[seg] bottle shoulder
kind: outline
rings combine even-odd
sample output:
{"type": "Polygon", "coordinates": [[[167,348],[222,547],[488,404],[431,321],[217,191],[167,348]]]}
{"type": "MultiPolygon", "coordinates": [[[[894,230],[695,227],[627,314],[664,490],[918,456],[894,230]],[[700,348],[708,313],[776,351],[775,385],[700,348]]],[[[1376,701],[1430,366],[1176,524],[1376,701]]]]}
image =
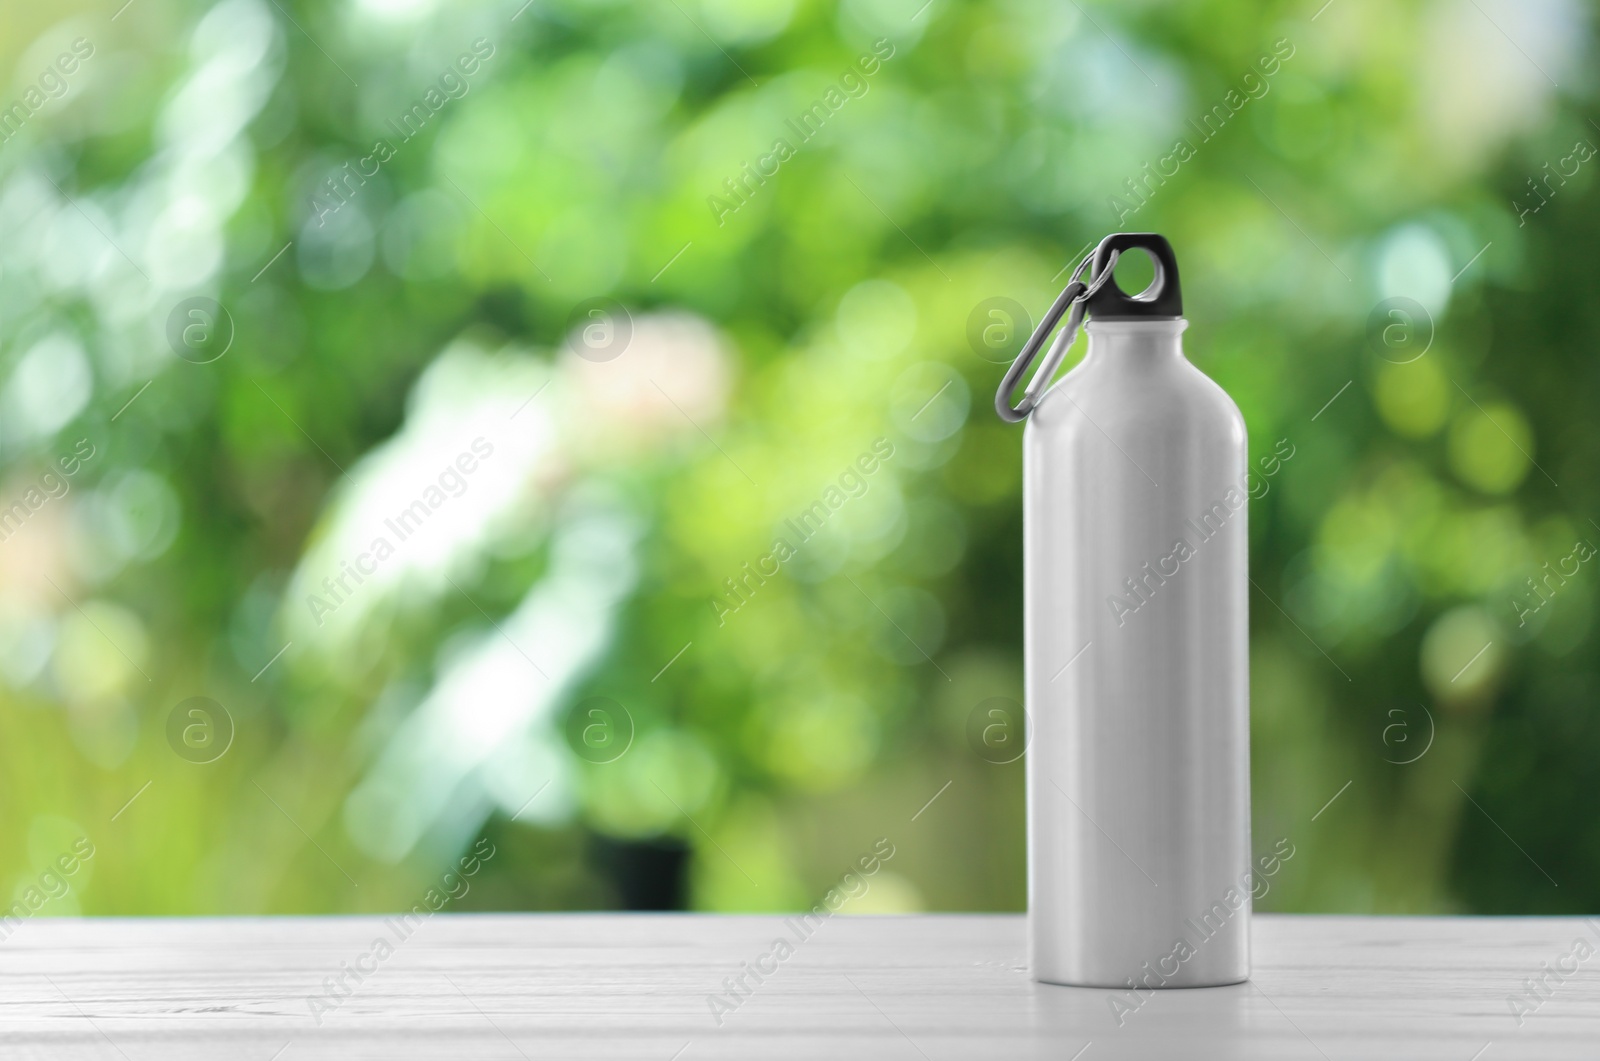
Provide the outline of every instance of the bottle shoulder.
{"type": "Polygon", "coordinates": [[[1179,356],[1151,364],[1116,364],[1113,359],[1080,363],[1048,389],[1028,419],[1029,432],[1096,431],[1114,424],[1129,428],[1160,428],[1225,438],[1243,447],[1248,433],[1241,411],[1224,389],[1185,357],[1179,356]]]}

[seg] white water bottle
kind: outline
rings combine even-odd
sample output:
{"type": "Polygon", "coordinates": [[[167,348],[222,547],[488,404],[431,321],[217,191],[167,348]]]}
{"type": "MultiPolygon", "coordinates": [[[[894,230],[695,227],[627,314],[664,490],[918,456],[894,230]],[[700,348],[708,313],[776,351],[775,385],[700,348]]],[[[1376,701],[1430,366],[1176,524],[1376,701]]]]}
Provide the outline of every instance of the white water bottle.
{"type": "Polygon", "coordinates": [[[1248,574],[1246,429],[1228,394],[1185,359],[1180,338],[1185,326],[1176,261],[1168,241],[1155,234],[1114,234],[1092,255],[1093,283],[1071,282],[1015,363],[996,401],[1002,418],[1027,421],[1024,437],[1026,699],[1032,732],[1027,765],[1031,969],[1039,981],[1128,990],[1232,984],[1248,978],[1251,892],[1248,726],[1248,574]],[[1156,267],[1149,290],[1130,297],[1110,278],[1118,255],[1136,247],[1148,252],[1156,267]],[[1010,407],[1011,392],[1066,309],[1070,319],[1017,408],[1010,407]],[[1089,340],[1084,360],[1052,386],[1050,379],[1085,313],[1089,340]]]}

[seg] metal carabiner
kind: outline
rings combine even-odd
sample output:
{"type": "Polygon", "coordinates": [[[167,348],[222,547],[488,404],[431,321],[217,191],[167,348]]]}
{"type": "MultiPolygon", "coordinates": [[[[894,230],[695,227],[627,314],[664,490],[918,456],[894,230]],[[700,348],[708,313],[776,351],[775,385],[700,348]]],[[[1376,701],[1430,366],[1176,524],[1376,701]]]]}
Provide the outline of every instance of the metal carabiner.
{"type": "Polygon", "coordinates": [[[1119,253],[1113,249],[1102,271],[1087,285],[1079,279],[1093,261],[1094,254],[1086,255],[1004,376],[995,398],[995,410],[1002,420],[1014,423],[1023,421],[1036,405],[1040,390],[1050,382],[1075,338],[1084,316],[1086,301],[1111,278],[1119,253]],[[1064,314],[1068,315],[1066,325],[1056,337],[1039,369],[1025,387],[1021,400],[1013,407],[1010,403],[1011,396],[1021,378],[1038,358],[1039,351],[1064,314]]]}

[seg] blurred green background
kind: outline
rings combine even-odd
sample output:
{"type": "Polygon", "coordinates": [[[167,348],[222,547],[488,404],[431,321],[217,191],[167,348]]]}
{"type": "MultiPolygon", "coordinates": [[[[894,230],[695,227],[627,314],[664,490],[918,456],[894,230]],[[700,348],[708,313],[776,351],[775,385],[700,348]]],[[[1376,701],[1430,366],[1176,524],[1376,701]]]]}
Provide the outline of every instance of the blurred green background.
{"type": "Polygon", "coordinates": [[[1253,457],[1293,448],[1251,509],[1254,843],[1295,845],[1262,910],[1552,913],[1600,906],[1600,727],[1595,723],[1600,467],[1593,36],[1591,11],[1566,2],[1062,4],[1040,0],[676,0],[659,6],[590,0],[68,1],[0,8],[0,137],[0,885],[23,899],[80,836],[95,849],[37,915],[378,911],[414,905],[475,842],[495,851],[451,909],[675,907],[754,911],[808,906],[882,836],[896,851],[851,910],[1021,910],[1026,902],[1022,765],[975,740],[994,702],[1021,700],[1020,431],[996,420],[989,398],[1028,325],[1003,298],[1038,315],[1087,246],[1115,228],[1166,233],[1184,270],[1189,354],[1245,411],[1253,457]],[[786,528],[819,499],[830,518],[803,543],[786,528]],[[774,537],[796,546],[774,574],[774,537]]]}

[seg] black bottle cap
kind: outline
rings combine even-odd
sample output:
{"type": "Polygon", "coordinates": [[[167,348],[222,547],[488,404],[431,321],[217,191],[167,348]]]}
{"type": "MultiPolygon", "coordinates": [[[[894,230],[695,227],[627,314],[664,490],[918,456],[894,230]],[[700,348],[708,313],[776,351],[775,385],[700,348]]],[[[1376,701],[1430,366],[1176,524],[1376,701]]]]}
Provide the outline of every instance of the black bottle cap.
{"type": "Polygon", "coordinates": [[[1154,264],[1154,278],[1146,292],[1132,297],[1120,289],[1114,276],[1087,299],[1086,307],[1089,318],[1101,320],[1125,320],[1182,317],[1182,303],[1178,269],[1172,247],[1165,237],[1154,233],[1115,233],[1104,238],[1094,253],[1093,276],[1100,277],[1113,251],[1123,253],[1135,247],[1147,251],[1154,264]]]}

